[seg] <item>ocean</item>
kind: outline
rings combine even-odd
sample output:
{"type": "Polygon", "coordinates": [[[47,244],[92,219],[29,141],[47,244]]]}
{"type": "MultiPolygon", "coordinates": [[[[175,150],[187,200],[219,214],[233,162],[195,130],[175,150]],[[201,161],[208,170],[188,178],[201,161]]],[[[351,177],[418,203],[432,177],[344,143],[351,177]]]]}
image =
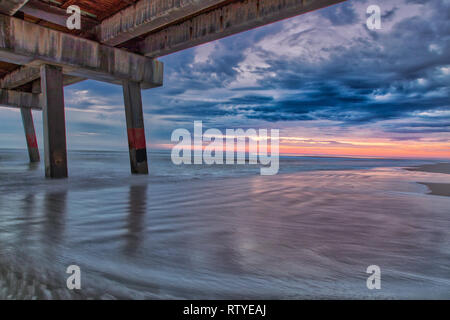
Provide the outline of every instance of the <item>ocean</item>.
{"type": "Polygon", "coordinates": [[[128,152],[69,151],[69,179],[45,180],[43,164],[29,164],[26,150],[0,149],[0,299],[387,299],[450,299],[450,197],[429,195],[427,187],[417,182],[450,183],[449,174],[408,171],[402,168],[439,162],[434,160],[400,160],[312,157],[281,157],[279,175],[261,177],[258,165],[172,165],[169,152],[149,152],[149,176],[130,175],[128,152]],[[381,289],[369,290],[366,285],[367,266],[378,265],[381,271],[381,289]],[[69,265],[78,265],[81,271],[81,290],[69,290],[66,285],[69,265]]]}

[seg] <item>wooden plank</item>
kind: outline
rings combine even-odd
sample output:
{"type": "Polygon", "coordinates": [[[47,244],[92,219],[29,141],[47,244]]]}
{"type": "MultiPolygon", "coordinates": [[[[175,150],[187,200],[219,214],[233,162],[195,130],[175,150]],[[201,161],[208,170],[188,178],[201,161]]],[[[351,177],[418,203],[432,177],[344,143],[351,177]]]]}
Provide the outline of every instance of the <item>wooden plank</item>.
{"type": "Polygon", "coordinates": [[[147,35],[145,39],[135,44],[139,52],[150,57],[158,57],[205,43],[281,20],[345,1],[346,0],[242,0],[244,1],[232,2],[218,8],[203,13],[183,22],[166,27],[147,35]]]}
{"type": "Polygon", "coordinates": [[[27,0],[0,0],[0,13],[6,14],[11,16],[15,14],[22,7],[29,1],[27,0]]]}
{"type": "Polygon", "coordinates": [[[109,47],[90,40],[85,39],[69,34],[45,28],[16,18],[0,15],[0,59],[8,62],[36,67],[46,64],[61,66],[64,74],[119,84],[124,80],[134,81],[140,83],[143,89],[161,86],[163,79],[163,66],[161,62],[120,49],[109,47]]]}
{"type": "Polygon", "coordinates": [[[0,87],[6,89],[13,89],[21,86],[40,78],[40,71],[38,68],[22,67],[10,73],[0,80],[0,87]]]}
{"type": "MultiPolygon", "coordinates": [[[[38,68],[27,67],[25,66],[11,72],[3,77],[0,81],[0,88],[7,89],[14,89],[35,81],[35,80],[40,79],[40,69],[38,68]]],[[[74,84],[85,80],[85,78],[75,77],[76,76],[65,75],[63,81],[64,86],[74,84]]]]}
{"type": "Polygon", "coordinates": [[[112,16],[102,21],[98,28],[98,33],[97,38],[102,43],[115,46],[137,37],[167,26],[183,19],[186,19],[193,15],[223,3],[230,2],[225,0],[139,0],[134,4],[124,9],[112,16]]]}
{"type": "MultiPolygon", "coordinates": [[[[66,27],[67,20],[69,16],[66,11],[67,10],[36,0],[29,0],[26,6],[22,7],[20,11],[28,15],[47,21],[60,26],[66,27]]],[[[81,18],[81,32],[90,34],[94,34],[94,27],[99,24],[99,21],[89,17],[82,15],[81,18]]]]}
{"type": "Polygon", "coordinates": [[[31,93],[0,89],[0,107],[17,108],[29,108],[38,110],[42,110],[43,102],[41,95],[31,93]]]}
{"type": "Polygon", "coordinates": [[[61,8],[66,8],[71,5],[78,5],[84,13],[88,14],[93,16],[100,21],[120,11],[129,5],[135,2],[137,0],[63,0],[65,1],[58,0],[62,2],[61,8]]]}

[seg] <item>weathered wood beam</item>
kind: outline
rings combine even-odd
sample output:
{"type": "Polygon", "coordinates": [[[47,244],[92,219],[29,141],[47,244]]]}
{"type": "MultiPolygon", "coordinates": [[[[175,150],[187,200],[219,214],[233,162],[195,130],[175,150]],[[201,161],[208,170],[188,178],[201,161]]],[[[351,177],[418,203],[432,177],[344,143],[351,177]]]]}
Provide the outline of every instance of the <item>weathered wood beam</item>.
{"type": "Polygon", "coordinates": [[[106,19],[98,26],[97,37],[101,43],[115,46],[137,37],[156,30],[159,28],[164,27],[181,19],[185,19],[206,9],[211,8],[227,1],[225,0],[139,0],[134,4],[122,10],[111,17],[106,19]]]}
{"type": "Polygon", "coordinates": [[[0,60],[8,62],[36,67],[46,64],[61,66],[64,74],[118,84],[122,84],[123,80],[138,82],[143,89],[161,86],[163,81],[163,64],[158,61],[120,49],[114,48],[72,35],[47,28],[12,17],[0,15],[0,60]]]}
{"type": "Polygon", "coordinates": [[[64,75],[63,81],[63,85],[66,86],[67,86],[81,82],[87,79],[75,76],[65,75],[64,75]]]}
{"type": "Polygon", "coordinates": [[[0,13],[6,14],[11,16],[13,15],[25,5],[28,1],[29,0],[0,0],[0,13]]]}
{"type": "MultiPolygon", "coordinates": [[[[34,81],[40,78],[41,74],[39,68],[36,68],[24,66],[8,74],[0,80],[0,88],[5,89],[14,89],[22,86],[26,84],[34,81]]],[[[85,78],[75,77],[76,76],[65,75],[63,82],[64,86],[70,85],[78,82],[86,80],[85,78]]]]}
{"type": "MultiPolygon", "coordinates": [[[[60,26],[66,27],[67,20],[69,16],[66,11],[67,10],[36,0],[29,0],[27,4],[20,9],[20,11],[28,15],[47,21],[60,26]]],[[[94,34],[93,30],[95,26],[99,24],[99,22],[92,18],[82,15],[81,18],[81,29],[80,31],[94,34]]]]}
{"type": "Polygon", "coordinates": [[[7,89],[13,89],[21,86],[40,78],[40,70],[37,68],[26,67],[22,67],[6,75],[4,78],[0,80],[0,88],[7,89]]]}
{"type": "Polygon", "coordinates": [[[0,107],[17,108],[28,108],[38,110],[42,110],[43,102],[42,97],[43,96],[39,94],[22,92],[17,91],[0,89],[0,107]]]}
{"type": "Polygon", "coordinates": [[[169,26],[146,36],[144,40],[140,41],[137,45],[139,52],[150,57],[157,57],[219,39],[234,34],[245,31],[271,23],[345,1],[346,0],[245,0],[241,1],[235,1],[214,9],[195,16],[190,19],[180,23],[169,26]]]}

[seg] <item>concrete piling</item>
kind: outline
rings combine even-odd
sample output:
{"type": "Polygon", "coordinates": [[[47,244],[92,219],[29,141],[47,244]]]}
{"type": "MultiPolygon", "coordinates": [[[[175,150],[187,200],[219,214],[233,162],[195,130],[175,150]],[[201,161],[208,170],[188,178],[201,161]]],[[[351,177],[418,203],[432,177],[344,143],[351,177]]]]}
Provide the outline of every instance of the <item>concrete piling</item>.
{"type": "MultiPolygon", "coordinates": [[[[40,161],[40,156],[36,136],[33,118],[32,113],[32,108],[21,108],[21,113],[23,125],[24,128],[27,145],[30,161],[32,163],[40,161]]],[[[32,84],[32,93],[39,94],[41,93],[40,80],[35,80],[32,84]]]]}
{"type": "Polygon", "coordinates": [[[131,172],[135,174],[148,174],[148,169],[145,134],[143,115],[142,106],[141,87],[138,82],[130,81],[123,81],[123,87],[125,107],[127,130],[129,149],[131,172]]]}
{"type": "Polygon", "coordinates": [[[34,125],[33,121],[32,110],[29,108],[21,108],[21,114],[25,133],[30,162],[40,162],[40,157],[37,142],[34,125]]]}
{"type": "Polygon", "coordinates": [[[44,102],[43,107],[44,144],[45,162],[45,171],[46,177],[53,178],[64,178],[68,176],[67,161],[66,139],[65,120],[64,102],[63,77],[62,68],[49,65],[41,65],[41,88],[44,102]]]}

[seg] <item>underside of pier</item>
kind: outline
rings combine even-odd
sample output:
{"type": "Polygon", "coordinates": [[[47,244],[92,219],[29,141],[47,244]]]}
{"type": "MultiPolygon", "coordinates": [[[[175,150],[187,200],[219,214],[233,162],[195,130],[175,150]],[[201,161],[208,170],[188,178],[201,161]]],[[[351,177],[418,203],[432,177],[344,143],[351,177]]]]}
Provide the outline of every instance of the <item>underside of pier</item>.
{"type": "Polygon", "coordinates": [[[63,178],[68,176],[64,100],[64,87],[88,79],[123,85],[124,103],[132,173],[141,174],[148,173],[145,133],[140,90],[163,86],[163,64],[156,59],[161,56],[195,46],[344,1],[340,0],[116,0],[0,0],[0,107],[21,108],[22,117],[30,159],[33,163],[40,160],[31,110],[43,111],[44,135],[44,155],[46,176],[52,178],[63,178]],[[73,14],[73,5],[80,9],[80,28],[68,29],[67,21],[73,14]]]}

